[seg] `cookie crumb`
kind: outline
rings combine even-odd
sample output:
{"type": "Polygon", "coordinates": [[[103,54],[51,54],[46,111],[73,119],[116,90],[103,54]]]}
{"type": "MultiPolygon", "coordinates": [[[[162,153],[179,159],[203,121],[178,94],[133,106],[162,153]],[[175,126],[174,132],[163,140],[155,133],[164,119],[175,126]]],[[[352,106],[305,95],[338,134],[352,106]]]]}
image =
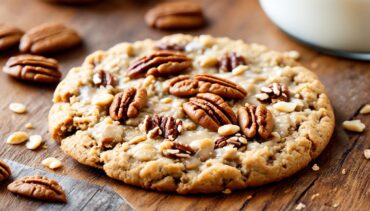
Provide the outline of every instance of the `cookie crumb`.
{"type": "Polygon", "coordinates": [[[28,129],[34,129],[34,127],[32,123],[29,122],[25,124],[25,128],[28,129]]]}
{"type": "Polygon", "coordinates": [[[364,151],[364,155],[366,159],[370,159],[370,149],[365,149],[364,151]]]}
{"type": "Polygon", "coordinates": [[[359,113],[362,114],[369,114],[370,112],[370,104],[366,104],[366,105],[362,107],[359,113]]]}
{"type": "Polygon", "coordinates": [[[317,193],[315,195],[314,193],[311,197],[311,200],[313,200],[319,196],[321,194],[317,193]]]}
{"type": "Polygon", "coordinates": [[[340,204],[338,203],[336,203],[331,206],[334,208],[335,208],[339,207],[340,204]]]}
{"type": "Polygon", "coordinates": [[[301,210],[305,208],[307,206],[305,204],[301,203],[300,203],[296,206],[295,210],[301,210]]]}
{"type": "Polygon", "coordinates": [[[227,188],[228,189],[226,189],[222,192],[225,194],[229,194],[233,192],[231,190],[227,188]]]}
{"type": "Polygon", "coordinates": [[[365,125],[360,121],[362,120],[347,120],[342,123],[343,128],[350,131],[355,132],[363,132],[365,128],[365,125]]]}
{"type": "Polygon", "coordinates": [[[320,167],[316,164],[315,163],[312,167],[312,170],[315,171],[319,171],[320,169],[320,167]]]}
{"type": "Polygon", "coordinates": [[[42,161],[42,165],[43,165],[53,170],[57,169],[63,166],[62,162],[56,158],[52,157],[49,157],[47,158],[42,161]]]}
{"type": "Polygon", "coordinates": [[[298,51],[292,50],[293,51],[289,51],[284,54],[288,57],[296,60],[300,58],[300,53],[298,51]]]}
{"type": "Polygon", "coordinates": [[[21,103],[12,103],[9,105],[9,109],[15,113],[20,114],[22,114],[27,112],[27,109],[25,105],[21,103]]]}
{"type": "Polygon", "coordinates": [[[346,173],[346,169],[344,167],[341,172],[344,176],[346,173]]]}
{"type": "Polygon", "coordinates": [[[248,195],[246,198],[246,200],[249,200],[253,198],[253,196],[252,195],[248,195]]]}

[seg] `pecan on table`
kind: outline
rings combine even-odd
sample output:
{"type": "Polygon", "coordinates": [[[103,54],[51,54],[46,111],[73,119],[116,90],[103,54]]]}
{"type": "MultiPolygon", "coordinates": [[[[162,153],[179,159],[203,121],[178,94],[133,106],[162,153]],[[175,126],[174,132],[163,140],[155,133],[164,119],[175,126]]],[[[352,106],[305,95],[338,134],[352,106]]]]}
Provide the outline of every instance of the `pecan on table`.
{"type": "Polygon", "coordinates": [[[279,101],[283,101],[288,102],[289,100],[289,91],[288,87],[285,84],[273,83],[267,87],[263,87],[259,90],[261,90],[261,93],[257,94],[256,97],[260,102],[265,103],[275,103],[279,101]]]}
{"type": "Polygon", "coordinates": [[[60,81],[61,75],[59,71],[59,66],[57,61],[53,59],[40,56],[32,55],[20,55],[16,56],[9,58],[9,59],[3,68],[3,71],[11,76],[12,76],[21,80],[37,82],[44,83],[56,83],[60,81]]]}
{"type": "Polygon", "coordinates": [[[183,45],[175,44],[177,43],[172,43],[158,42],[157,44],[156,42],[155,48],[156,50],[167,51],[185,51],[185,47],[183,45]]]}
{"type": "Polygon", "coordinates": [[[267,109],[265,105],[262,104],[257,106],[248,104],[245,104],[245,106],[238,109],[238,120],[240,128],[244,135],[248,138],[253,138],[257,136],[258,135],[264,139],[265,139],[269,138],[274,126],[273,120],[271,112],[267,109]]]}
{"type": "Polygon", "coordinates": [[[210,93],[199,93],[194,97],[189,99],[189,101],[183,104],[183,108],[185,112],[189,117],[192,121],[212,131],[216,132],[220,126],[227,124],[231,124],[236,123],[237,118],[235,114],[231,108],[220,96],[210,93]]]}
{"type": "Polygon", "coordinates": [[[113,120],[120,121],[124,121],[128,119],[129,118],[133,118],[139,115],[140,110],[146,105],[147,101],[147,92],[145,88],[135,89],[137,88],[129,88],[115,95],[114,99],[109,109],[109,112],[110,116],[113,120]]]}
{"type": "Polygon", "coordinates": [[[243,99],[247,94],[247,92],[239,85],[238,85],[231,81],[218,77],[208,74],[200,74],[195,76],[195,80],[199,81],[198,82],[198,91],[201,93],[212,93],[228,99],[243,99]]]}
{"type": "Polygon", "coordinates": [[[93,81],[96,86],[103,86],[105,87],[109,85],[114,86],[116,85],[117,81],[117,80],[112,74],[107,71],[101,70],[99,70],[93,77],[93,81]]]}
{"type": "Polygon", "coordinates": [[[234,52],[230,53],[226,53],[221,56],[219,60],[219,71],[222,72],[231,72],[232,70],[240,65],[245,65],[246,63],[246,61],[244,57],[234,52]]]}
{"type": "Polygon", "coordinates": [[[11,26],[3,25],[5,24],[0,24],[0,51],[2,51],[10,48],[16,46],[19,42],[21,38],[24,33],[19,29],[11,26]]]}
{"type": "Polygon", "coordinates": [[[11,192],[20,195],[31,198],[47,201],[59,202],[66,203],[66,196],[62,187],[55,181],[43,176],[28,176],[17,180],[8,185],[7,189],[11,192]]]}
{"type": "Polygon", "coordinates": [[[180,75],[170,80],[169,85],[169,93],[175,96],[180,97],[187,97],[196,95],[198,92],[198,81],[195,80],[190,78],[190,76],[186,75],[180,75]]]}
{"type": "Polygon", "coordinates": [[[146,117],[143,124],[145,132],[149,135],[150,138],[155,138],[159,136],[170,140],[174,140],[181,134],[183,130],[182,121],[173,117],[164,116],[160,116],[156,114],[152,117],[150,116],[146,116],[146,117]]]}
{"type": "Polygon", "coordinates": [[[167,149],[162,152],[164,156],[169,157],[174,159],[183,158],[188,158],[195,154],[195,150],[193,149],[188,145],[177,142],[172,142],[171,148],[167,149]]]}
{"type": "Polygon", "coordinates": [[[8,165],[4,163],[4,162],[0,160],[0,182],[10,177],[11,173],[11,171],[8,165]]]}
{"type": "Polygon", "coordinates": [[[21,39],[19,48],[22,53],[28,53],[39,54],[50,53],[66,49],[74,46],[80,43],[81,41],[80,37],[76,31],[61,24],[57,23],[46,23],[33,28],[23,35],[21,39]]]}
{"type": "Polygon", "coordinates": [[[141,77],[147,75],[151,75],[161,77],[171,75],[176,75],[186,70],[192,66],[192,60],[184,54],[179,52],[167,51],[159,51],[151,54],[152,55],[145,56],[139,59],[132,64],[128,70],[128,76],[131,78],[136,78],[141,77]]]}
{"type": "Polygon", "coordinates": [[[247,144],[247,140],[245,136],[239,133],[236,133],[236,134],[229,136],[221,136],[216,139],[215,144],[215,148],[221,148],[226,146],[227,145],[233,145],[233,147],[240,148],[243,146],[245,146],[247,144]]]}

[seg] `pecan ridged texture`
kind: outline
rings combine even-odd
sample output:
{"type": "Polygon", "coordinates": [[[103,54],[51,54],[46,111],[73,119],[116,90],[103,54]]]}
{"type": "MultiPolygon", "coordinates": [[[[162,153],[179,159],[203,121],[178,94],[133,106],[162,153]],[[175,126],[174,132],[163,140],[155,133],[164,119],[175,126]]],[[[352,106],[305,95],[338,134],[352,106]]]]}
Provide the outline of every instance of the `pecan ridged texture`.
{"type": "Polygon", "coordinates": [[[156,114],[151,117],[152,116],[147,116],[144,120],[144,128],[145,132],[149,135],[150,138],[162,137],[166,139],[173,140],[174,140],[181,134],[183,130],[182,121],[173,117],[167,116],[160,116],[156,114]]]}
{"type": "Polygon", "coordinates": [[[215,144],[215,149],[218,148],[222,148],[228,145],[231,145],[236,148],[240,148],[247,145],[247,140],[245,136],[239,133],[236,133],[236,134],[229,136],[221,136],[216,139],[215,144]]]}
{"type": "Polygon", "coordinates": [[[161,77],[172,75],[176,75],[188,69],[192,66],[192,60],[184,54],[179,52],[167,51],[158,51],[151,54],[152,55],[145,56],[139,59],[132,64],[128,70],[128,76],[131,78],[136,78],[144,76],[151,75],[161,77]]]}
{"type": "Polygon", "coordinates": [[[197,123],[203,127],[215,132],[223,125],[228,124],[232,124],[236,123],[237,118],[235,114],[231,108],[220,96],[210,93],[199,93],[194,97],[190,98],[189,101],[183,104],[183,108],[185,112],[193,122],[197,123]]]}
{"type": "Polygon", "coordinates": [[[41,200],[45,201],[66,203],[67,200],[63,188],[55,181],[43,176],[29,176],[22,178],[18,179],[10,184],[9,184],[7,188],[10,192],[27,197],[41,200]]]}
{"type": "Polygon", "coordinates": [[[163,3],[149,10],[145,16],[145,20],[148,25],[154,28],[163,29],[186,29],[199,27],[205,24],[205,19],[200,5],[194,2],[184,1],[178,2],[169,2],[163,3]]]}
{"type": "Polygon", "coordinates": [[[158,42],[157,44],[156,42],[155,48],[156,50],[167,51],[185,51],[185,47],[182,45],[174,43],[158,42]]]}
{"type": "Polygon", "coordinates": [[[105,87],[109,85],[114,86],[117,84],[117,80],[112,74],[107,71],[101,70],[99,70],[94,76],[93,81],[96,86],[103,86],[105,87]]]}
{"type": "Polygon", "coordinates": [[[0,182],[10,177],[11,173],[11,171],[8,165],[4,163],[4,162],[0,160],[0,182]]]}
{"type": "Polygon", "coordinates": [[[240,86],[231,81],[215,76],[208,74],[199,74],[194,77],[194,79],[189,78],[191,76],[181,75],[172,79],[169,83],[170,87],[169,88],[169,93],[175,96],[182,97],[188,97],[193,96],[198,93],[212,93],[220,96],[224,98],[233,99],[243,99],[248,93],[240,86]]]}
{"type": "Polygon", "coordinates": [[[263,87],[259,90],[261,90],[261,93],[257,94],[256,97],[260,102],[265,103],[275,103],[281,101],[283,101],[288,102],[290,98],[289,96],[289,92],[290,93],[288,88],[285,84],[273,83],[267,87],[263,87]]]}
{"type": "Polygon", "coordinates": [[[42,83],[56,83],[60,81],[61,75],[59,71],[59,67],[58,62],[54,59],[33,55],[21,55],[15,56],[10,58],[7,62],[3,68],[3,71],[11,76],[12,76],[21,80],[37,82],[42,83]]]}
{"type": "Polygon", "coordinates": [[[190,147],[189,145],[180,143],[178,142],[173,142],[170,149],[167,149],[163,151],[163,155],[164,155],[173,159],[184,158],[188,158],[195,154],[195,150],[190,147]]]}
{"type": "Polygon", "coordinates": [[[75,46],[81,42],[80,36],[78,34],[75,30],[58,23],[46,23],[33,28],[23,35],[21,39],[19,48],[22,53],[28,53],[39,54],[50,53],[66,49],[75,46]]]}
{"type": "Polygon", "coordinates": [[[115,95],[114,99],[109,109],[109,112],[110,116],[113,120],[120,121],[124,121],[128,119],[129,118],[133,118],[139,115],[140,110],[146,105],[147,101],[147,92],[145,88],[136,89],[131,87],[115,95]]]}
{"type": "Polygon", "coordinates": [[[240,128],[244,135],[248,138],[254,138],[258,136],[266,140],[270,136],[274,126],[273,119],[271,112],[267,109],[265,105],[262,104],[257,106],[246,103],[245,106],[239,108],[238,113],[238,121],[240,128]]]}
{"type": "Polygon", "coordinates": [[[10,26],[2,24],[0,24],[0,51],[2,51],[10,48],[16,46],[19,42],[24,33],[24,32],[17,28],[10,26]]]}
{"type": "Polygon", "coordinates": [[[230,53],[226,53],[221,56],[219,60],[219,71],[222,72],[231,72],[232,70],[240,65],[245,65],[246,63],[246,61],[244,57],[234,52],[230,53]]]}

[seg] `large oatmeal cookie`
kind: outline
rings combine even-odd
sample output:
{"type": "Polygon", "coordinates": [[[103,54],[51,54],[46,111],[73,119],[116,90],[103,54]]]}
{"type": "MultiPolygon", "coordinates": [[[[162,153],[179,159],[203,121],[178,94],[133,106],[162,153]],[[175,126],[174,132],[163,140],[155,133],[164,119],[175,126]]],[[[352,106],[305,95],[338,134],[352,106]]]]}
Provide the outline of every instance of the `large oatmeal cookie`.
{"type": "Polygon", "coordinates": [[[220,192],[226,189],[234,190],[268,183],[280,180],[293,174],[304,167],[321,153],[329,141],[334,127],[334,115],[323,85],[315,74],[303,67],[295,61],[294,54],[271,51],[264,46],[205,35],[197,37],[186,35],[171,35],[158,41],[146,40],[133,43],[121,43],[106,51],[98,51],[88,56],[80,67],[73,68],[57,88],[54,95],[54,104],[49,115],[49,127],[52,137],[60,142],[62,150],[81,163],[104,170],[108,176],[136,186],[161,191],[171,191],[183,194],[220,192]]]}

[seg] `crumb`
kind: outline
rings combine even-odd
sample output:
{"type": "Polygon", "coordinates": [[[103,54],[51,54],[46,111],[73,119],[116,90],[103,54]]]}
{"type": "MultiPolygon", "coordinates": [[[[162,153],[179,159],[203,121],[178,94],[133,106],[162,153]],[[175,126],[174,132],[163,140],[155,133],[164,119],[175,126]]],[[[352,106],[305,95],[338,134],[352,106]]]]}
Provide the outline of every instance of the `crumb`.
{"type": "Polygon", "coordinates": [[[339,203],[336,203],[332,205],[332,207],[337,208],[339,205],[339,203]]]}
{"type": "Polygon", "coordinates": [[[253,196],[252,195],[248,195],[246,198],[246,200],[249,200],[253,198],[253,196]]]}
{"type": "Polygon", "coordinates": [[[48,147],[45,143],[42,147],[44,149],[48,149],[48,147]]]}
{"type": "Polygon", "coordinates": [[[300,203],[296,206],[295,210],[301,210],[305,208],[307,206],[305,204],[301,203],[300,203]]]}
{"type": "Polygon", "coordinates": [[[315,171],[319,171],[320,167],[316,164],[315,163],[312,167],[312,170],[315,171]]]}
{"type": "Polygon", "coordinates": [[[364,151],[364,155],[366,159],[370,159],[370,149],[365,149],[364,151]]]}
{"type": "Polygon", "coordinates": [[[321,194],[317,193],[315,195],[314,193],[311,197],[311,200],[313,200],[319,196],[321,194]]]}
{"type": "Polygon", "coordinates": [[[361,114],[369,114],[370,112],[370,104],[367,104],[361,108],[360,113],[361,114]]]}
{"type": "Polygon", "coordinates": [[[226,189],[222,192],[225,194],[229,194],[233,192],[231,190],[227,188],[228,189],[226,189]]]}
{"type": "Polygon", "coordinates": [[[346,169],[344,167],[341,172],[344,176],[346,173],[346,169]]]}
{"type": "Polygon", "coordinates": [[[25,128],[28,129],[34,129],[34,127],[32,123],[29,122],[25,124],[25,128]]]}
{"type": "Polygon", "coordinates": [[[25,105],[21,103],[13,103],[9,104],[9,109],[15,113],[20,114],[26,113],[27,111],[27,109],[25,105]]]}

